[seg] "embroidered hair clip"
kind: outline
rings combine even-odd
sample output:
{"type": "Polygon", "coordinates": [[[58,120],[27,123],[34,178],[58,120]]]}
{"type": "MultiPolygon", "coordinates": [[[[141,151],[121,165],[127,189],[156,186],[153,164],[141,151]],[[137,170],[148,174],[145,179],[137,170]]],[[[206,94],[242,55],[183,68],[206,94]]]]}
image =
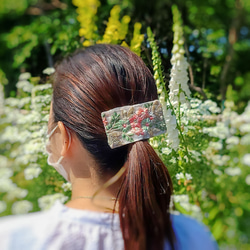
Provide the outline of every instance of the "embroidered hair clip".
{"type": "Polygon", "coordinates": [[[111,110],[104,112],[101,114],[108,140],[108,143],[112,149],[134,142],[141,140],[147,139],[161,134],[166,132],[166,126],[163,114],[162,107],[158,99],[153,101],[147,102],[140,104],[115,108],[111,110]]]}

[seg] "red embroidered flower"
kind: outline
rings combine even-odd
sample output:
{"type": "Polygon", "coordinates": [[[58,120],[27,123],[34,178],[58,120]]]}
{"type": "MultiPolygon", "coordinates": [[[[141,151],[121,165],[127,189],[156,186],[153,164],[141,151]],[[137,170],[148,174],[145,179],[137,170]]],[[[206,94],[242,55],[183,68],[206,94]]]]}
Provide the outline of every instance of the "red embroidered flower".
{"type": "Polygon", "coordinates": [[[140,123],[144,120],[143,117],[139,117],[137,121],[140,123]]]}
{"type": "Polygon", "coordinates": [[[141,128],[141,125],[138,123],[134,122],[130,124],[132,128],[137,128],[135,127],[141,128]]]}
{"type": "MultiPolygon", "coordinates": [[[[148,108],[139,108],[136,112],[129,120],[130,124],[132,129],[131,130],[132,133],[138,136],[140,135],[144,135],[144,132],[142,128],[142,122],[146,119],[154,120],[152,119],[155,119],[151,116],[150,115],[148,108]]],[[[145,125],[148,127],[151,125],[147,121],[145,125]]]]}
{"type": "Polygon", "coordinates": [[[136,113],[138,115],[139,115],[144,112],[144,109],[143,108],[139,108],[136,113]]]}
{"type": "Polygon", "coordinates": [[[103,119],[103,123],[105,127],[108,123],[108,122],[105,116],[103,119]]]}
{"type": "Polygon", "coordinates": [[[136,114],[132,116],[129,120],[130,123],[134,122],[137,118],[138,116],[136,114]]]}
{"type": "Polygon", "coordinates": [[[138,136],[140,135],[144,135],[144,132],[142,128],[135,127],[137,128],[132,128],[131,132],[138,136]]]}
{"type": "Polygon", "coordinates": [[[127,127],[127,124],[125,124],[121,125],[125,128],[127,127]]]}

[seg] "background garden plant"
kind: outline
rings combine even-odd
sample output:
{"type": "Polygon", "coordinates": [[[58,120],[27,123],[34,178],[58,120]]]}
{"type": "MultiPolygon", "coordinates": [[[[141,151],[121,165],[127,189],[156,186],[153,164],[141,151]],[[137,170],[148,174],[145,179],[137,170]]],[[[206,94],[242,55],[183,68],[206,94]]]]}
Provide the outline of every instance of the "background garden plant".
{"type": "Polygon", "coordinates": [[[247,1],[210,1],[203,3],[199,1],[175,1],[179,7],[173,5],[171,1],[154,1],[153,5],[147,1],[143,7],[139,1],[100,1],[96,0],[55,2],[45,5],[23,0],[14,9],[4,0],[0,9],[3,17],[0,21],[9,20],[7,26],[11,27],[10,31],[1,33],[0,40],[3,49],[0,52],[4,59],[0,64],[0,196],[0,216],[24,213],[47,209],[57,200],[64,202],[70,197],[70,185],[46,163],[45,145],[49,107],[52,92],[50,76],[53,72],[53,62],[62,56],[78,48],[97,43],[108,43],[121,44],[128,47],[143,58],[153,72],[158,90],[159,98],[164,107],[164,114],[168,129],[167,134],[149,140],[170,171],[174,183],[173,212],[179,211],[203,221],[210,229],[222,249],[248,249],[250,245],[248,237],[250,220],[250,105],[249,98],[250,88],[249,71],[242,61],[250,52],[249,31],[246,25],[250,23],[249,17],[250,7],[247,1]],[[27,14],[17,26],[14,18],[5,17],[8,11],[20,15],[27,14]],[[166,10],[169,21],[166,25],[161,9],[166,10]],[[227,29],[220,15],[226,20],[232,19],[227,29]],[[221,7],[229,11],[220,12],[221,7]]]}

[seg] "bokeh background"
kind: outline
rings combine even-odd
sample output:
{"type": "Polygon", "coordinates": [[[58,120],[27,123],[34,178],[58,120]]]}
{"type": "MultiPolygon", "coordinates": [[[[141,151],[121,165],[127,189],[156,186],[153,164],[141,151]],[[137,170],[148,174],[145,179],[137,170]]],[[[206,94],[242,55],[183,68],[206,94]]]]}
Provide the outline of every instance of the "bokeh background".
{"type": "Polygon", "coordinates": [[[79,48],[85,47],[98,43],[111,43],[129,47],[142,58],[151,70],[156,80],[160,100],[166,107],[165,117],[168,124],[168,134],[150,140],[150,142],[168,167],[174,182],[173,212],[181,212],[194,217],[207,225],[222,249],[250,249],[250,243],[250,62],[250,1],[246,0],[175,0],[156,0],[152,1],[136,0],[17,0],[0,0],[0,216],[32,212],[47,209],[57,200],[64,202],[70,198],[70,185],[52,168],[47,165],[44,147],[49,108],[52,93],[50,76],[54,71],[54,64],[68,54],[79,48]]]}

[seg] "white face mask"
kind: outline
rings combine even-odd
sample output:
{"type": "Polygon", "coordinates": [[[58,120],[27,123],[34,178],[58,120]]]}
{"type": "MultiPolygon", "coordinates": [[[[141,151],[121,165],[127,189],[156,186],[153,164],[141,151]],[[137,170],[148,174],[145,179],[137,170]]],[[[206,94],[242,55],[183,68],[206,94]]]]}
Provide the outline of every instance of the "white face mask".
{"type": "MultiPolygon", "coordinates": [[[[59,174],[61,174],[64,178],[66,180],[69,182],[69,179],[68,174],[61,163],[64,157],[65,156],[60,156],[58,160],[56,162],[54,159],[53,152],[51,150],[51,144],[50,140],[49,140],[51,136],[52,136],[56,129],[57,129],[58,125],[50,132],[50,134],[48,136],[48,141],[46,145],[46,151],[48,155],[47,164],[55,168],[59,174]]],[[[71,136],[69,133],[69,146],[71,142],[71,136]]]]}

